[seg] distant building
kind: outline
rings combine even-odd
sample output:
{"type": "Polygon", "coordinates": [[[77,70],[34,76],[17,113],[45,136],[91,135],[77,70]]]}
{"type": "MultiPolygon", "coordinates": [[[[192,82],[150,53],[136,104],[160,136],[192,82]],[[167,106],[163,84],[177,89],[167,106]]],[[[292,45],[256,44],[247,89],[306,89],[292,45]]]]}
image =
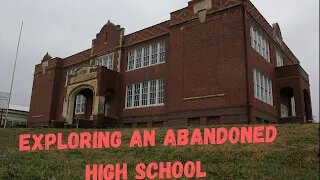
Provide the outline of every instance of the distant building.
{"type": "Polygon", "coordinates": [[[28,127],[49,126],[62,127],[66,124],[100,128],[109,127],[147,127],[162,126],[261,123],[304,123],[312,119],[312,113],[309,83],[309,76],[301,66],[298,60],[283,40],[280,28],[277,23],[270,25],[261,14],[249,0],[192,0],[185,8],[172,12],[169,20],[127,35],[121,26],[108,22],[93,39],[91,48],[66,58],[52,58],[48,53],[35,68],[32,94],[28,127]]]}
{"type": "MultiPolygon", "coordinates": [[[[9,108],[7,121],[6,126],[6,128],[17,127],[26,127],[28,115],[29,113],[29,108],[27,107],[14,105],[10,105],[9,108]]],[[[3,127],[6,114],[6,110],[0,111],[0,113],[1,127],[3,127]],[[2,121],[1,119],[2,116],[2,121]],[[1,113],[3,112],[3,114],[1,113]]]]}

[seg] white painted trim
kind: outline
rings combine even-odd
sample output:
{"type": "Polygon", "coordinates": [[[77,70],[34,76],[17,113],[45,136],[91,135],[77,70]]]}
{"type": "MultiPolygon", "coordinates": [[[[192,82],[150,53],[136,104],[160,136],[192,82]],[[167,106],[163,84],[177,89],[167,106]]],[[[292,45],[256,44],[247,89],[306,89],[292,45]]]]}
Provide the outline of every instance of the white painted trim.
{"type": "Polygon", "coordinates": [[[146,68],[158,65],[165,64],[165,61],[162,62],[157,64],[153,64],[148,66],[144,66],[142,67],[129,70],[128,70],[124,72],[129,72],[142,69],[145,68],[146,68]]]}
{"type": "Polygon", "coordinates": [[[131,108],[126,107],[125,110],[136,109],[146,108],[157,107],[165,106],[165,104],[163,103],[161,104],[149,105],[145,106],[133,107],[129,107],[131,108]]]}

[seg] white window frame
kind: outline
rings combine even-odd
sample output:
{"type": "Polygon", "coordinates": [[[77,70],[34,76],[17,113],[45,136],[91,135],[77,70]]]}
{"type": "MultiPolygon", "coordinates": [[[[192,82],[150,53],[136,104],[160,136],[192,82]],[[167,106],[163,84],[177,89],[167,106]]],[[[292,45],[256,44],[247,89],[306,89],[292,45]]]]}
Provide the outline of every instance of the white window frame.
{"type": "Polygon", "coordinates": [[[129,109],[140,108],[158,106],[162,106],[164,105],[165,93],[165,86],[164,79],[157,79],[159,80],[154,80],[146,81],[139,83],[131,84],[126,86],[125,107],[125,109],[129,109]],[[150,98],[153,97],[152,99],[150,98]]]}
{"type": "Polygon", "coordinates": [[[142,97],[140,98],[142,98],[141,102],[141,106],[145,106],[149,105],[148,101],[149,91],[149,83],[148,81],[146,82],[141,83],[142,85],[141,89],[142,88],[141,94],[142,92],[142,97]]]}
{"type": "Polygon", "coordinates": [[[156,65],[160,64],[165,63],[166,55],[166,45],[165,41],[159,41],[161,42],[154,43],[147,46],[142,47],[132,50],[128,52],[127,69],[127,71],[130,71],[139,69],[156,65]]]}
{"type": "Polygon", "coordinates": [[[257,28],[253,26],[250,27],[251,46],[256,52],[257,52],[265,59],[269,62],[270,62],[270,48],[268,38],[266,34],[259,28],[257,28]]]}
{"type": "Polygon", "coordinates": [[[135,53],[134,49],[133,51],[129,51],[128,54],[128,70],[132,70],[136,68],[134,68],[135,66],[135,57],[134,53],[135,55],[134,51],[135,53]]]}
{"type": "Polygon", "coordinates": [[[96,58],[95,63],[96,66],[102,66],[107,68],[111,70],[113,70],[113,54],[110,54],[106,55],[96,58]]]}
{"type": "Polygon", "coordinates": [[[284,57],[282,53],[278,50],[276,50],[276,55],[277,67],[280,67],[284,66],[284,57]]]}
{"type": "Polygon", "coordinates": [[[85,96],[81,94],[79,94],[76,96],[76,100],[75,113],[77,115],[81,115],[85,113],[85,111],[86,101],[87,101],[85,96]]]}
{"type": "Polygon", "coordinates": [[[259,100],[272,106],[273,106],[273,96],[272,81],[265,75],[259,71],[255,69],[253,69],[253,78],[254,94],[254,98],[259,100]]]}
{"type": "Polygon", "coordinates": [[[134,85],[134,94],[133,105],[134,107],[138,107],[140,106],[141,96],[140,97],[141,93],[141,84],[139,83],[135,84],[134,85]]]}
{"type": "Polygon", "coordinates": [[[128,85],[126,88],[126,97],[125,95],[126,99],[126,107],[132,107],[133,105],[133,85],[128,85]]]}
{"type": "Polygon", "coordinates": [[[158,92],[157,103],[160,104],[164,103],[164,85],[165,87],[164,81],[165,80],[162,79],[158,80],[158,92]]]}

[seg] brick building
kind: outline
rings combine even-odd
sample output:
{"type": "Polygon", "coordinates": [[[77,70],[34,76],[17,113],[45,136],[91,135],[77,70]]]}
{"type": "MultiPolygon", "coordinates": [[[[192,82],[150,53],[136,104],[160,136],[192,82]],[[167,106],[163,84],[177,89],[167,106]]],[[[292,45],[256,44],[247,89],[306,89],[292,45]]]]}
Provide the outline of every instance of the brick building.
{"type": "Polygon", "coordinates": [[[258,123],[287,123],[306,122],[312,119],[312,113],[308,74],[303,70],[298,60],[283,41],[280,28],[277,23],[270,25],[249,0],[194,0],[189,2],[187,7],[171,13],[170,20],[166,21],[131,34],[125,35],[122,27],[109,22],[105,25],[93,40],[91,48],[66,58],[52,58],[49,54],[45,55],[40,64],[36,65],[35,70],[28,126],[51,126],[60,127],[67,124],[76,124],[80,127],[144,127],[186,125],[258,123]]]}

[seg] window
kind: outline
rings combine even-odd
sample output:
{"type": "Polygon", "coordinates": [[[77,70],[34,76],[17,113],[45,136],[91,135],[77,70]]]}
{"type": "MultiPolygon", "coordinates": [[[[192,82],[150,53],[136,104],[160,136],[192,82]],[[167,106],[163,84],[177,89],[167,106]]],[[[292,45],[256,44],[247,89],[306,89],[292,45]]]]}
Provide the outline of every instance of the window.
{"type": "Polygon", "coordinates": [[[140,68],[142,64],[141,65],[142,57],[142,49],[137,49],[136,52],[136,68],[140,68]]]}
{"type": "Polygon", "coordinates": [[[148,105],[148,95],[149,91],[148,93],[149,87],[149,83],[147,82],[143,82],[142,85],[142,106],[148,105]]]}
{"type": "Polygon", "coordinates": [[[134,51],[130,51],[128,55],[128,70],[130,70],[134,69],[134,51]]]}
{"type": "Polygon", "coordinates": [[[163,41],[161,41],[161,42],[153,44],[150,45],[145,47],[136,49],[129,52],[128,55],[128,70],[132,70],[150,66],[158,64],[163,63],[165,62],[166,54],[165,42],[163,41]]]}
{"type": "Polygon", "coordinates": [[[160,42],[160,47],[159,58],[159,62],[164,62],[165,60],[165,42],[160,42]]]}
{"type": "Polygon", "coordinates": [[[269,102],[272,106],[273,104],[273,93],[272,95],[273,90],[272,86],[272,82],[273,81],[269,80],[269,89],[268,94],[269,92],[269,98],[270,102],[269,102]]]}
{"type": "Polygon", "coordinates": [[[150,58],[149,57],[150,55],[149,50],[150,52],[150,47],[145,47],[144,50],[144,58],[143,56],[144,61],[143,65],[144,67],[149,66],[150,62],[150,58]]]}
{"type": "Polygon", "coordinates": [[[158,83],[158,88],[159,86],[158,91],[158,104],[164,103],[164,81],[163,80],[159,80],[158,83]]]}
{"type": "Polygon", "coordinates": [[[151,64],[157,64],[158,60],[158,44],[154,44],[153,46],[152,44],[152,49],[151,60],[151,64]]]}
{"type": "Polygon", "coordinates": [[[128,85],[127,87],[126,102],[126,107],[131,107],[132,105],[132,100],[133,94],[132,85],[128,85]]]}
{"type": "Polygon", "coordinates": [[[126,100],[126,108],[139,107],[155,106],[164,104],[164,80],[162,79],[160,80],[155,80],[147,81],[130,85],[127,85],[126,100]]]}
{"type": "Polygon", "coordinates": [[[85,110],[86,101],[86,97],[80,94],[76,96],[76,101],[75,114],[84,114],[85,110]]]}
{"type": "Polygon", "coordinates": [[[267,38],[263,32],[262,34],[262,30],[259,29],[252,26],[251,26],[250,30],[251,42],[251,47],[269,62],[270,62],[269,44],[267,38]]]}
{"type": "Polygon", "coordinates": [[[273,98],[272,81],[265,75],[259,71],[255,69],[253,71],[254,93],[254,97],[257,99],[273,106],[273,98]]]}
{"type": "Polygon", "coordinates": [[[70,69],[67,71],[65,85],[66,87],[68,83],[68,76],[71,75],[75,75],[75,72],[80,68],[76,67],[74,67],[70,69]]]}
{"type": "Polygon", "coordinates": [[[113,60],[112,55],[105,55],[107,56],[103,56],[96,59],[95,64],[95,65],[100,66],[106,67],[107,68],[111,70],[113,70],[113,60]]]}
{"type": "Polygon", "coordinates": [[[150,93],[150,97],[149,104],[151,105],[156,104],[156,96],[157,86],[157,82],[158,81],[154,80],[150,82],[150,91],[149,95],[150,93]]]}
{"type": "Polygon", "coordinates": [[[276,52],[276,55],[277,67],[280,67],[284,65],[284,60],[283,56],[278,49],[276,52]]]}
{"type": "Polygon", "coordinates": [[[135,84],[134,87],[135,87],[134,90],[134,105],[135,107],[140,106],[140,82],[139,84],[135,84]]]}

